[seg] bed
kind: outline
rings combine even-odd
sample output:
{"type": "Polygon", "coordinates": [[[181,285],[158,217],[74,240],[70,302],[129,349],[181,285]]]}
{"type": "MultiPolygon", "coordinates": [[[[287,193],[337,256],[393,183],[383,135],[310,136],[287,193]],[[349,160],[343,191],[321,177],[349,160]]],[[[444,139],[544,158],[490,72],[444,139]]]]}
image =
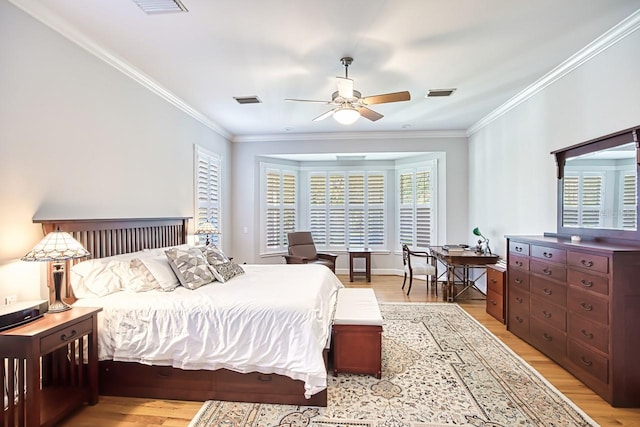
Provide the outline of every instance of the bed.
{"type": "MultiPolygon", "coordinates": [[[[192,290],[179,286],[174,291],[116,292],[100,297],[85,296],[76,300],[68,275],[64,276],[67,301],[79,306],[100,306],[98,335],[100,393],[107,395],[187,400],[224,400],[318,406],[326,406],[327,345],[338,288],[342,286],[333,273],[321,266],[243,265],[244,273],[225,283],[214,283],[192,290]]],[[[94,258],[109,259],[126,254],[186,244],[187,218],[41,221],[45,232],[58,229],[69,232],[88,249],[94,258]]]]}

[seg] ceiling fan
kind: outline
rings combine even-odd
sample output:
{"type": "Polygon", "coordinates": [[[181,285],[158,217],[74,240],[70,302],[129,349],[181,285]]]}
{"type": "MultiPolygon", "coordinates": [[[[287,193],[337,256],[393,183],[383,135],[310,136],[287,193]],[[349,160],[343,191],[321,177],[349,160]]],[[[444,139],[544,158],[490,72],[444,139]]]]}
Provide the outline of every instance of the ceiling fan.
{"type": "Polygon", "coordinates": [[[313,121],[318,121],[333,116],[335,120],[342,124],[349,124],[353,123],[361,116],[373,121],[378,120],[384,116],[366,107],[370,105],[410,100],[410,93],[406,91],[383,94],[363,97],[360,92],[354,89],[353,80],[348,78],[348,67],[353,63],[353,58],[349,57],[344,57],[340,60],[345,68],[345,77],[336,77],[338,90],[332,94],[331,101],[323,101],[296,99],[285,99],[285,101],[307,102],[334,105],[334,108],[313,119],[313,121]]]}

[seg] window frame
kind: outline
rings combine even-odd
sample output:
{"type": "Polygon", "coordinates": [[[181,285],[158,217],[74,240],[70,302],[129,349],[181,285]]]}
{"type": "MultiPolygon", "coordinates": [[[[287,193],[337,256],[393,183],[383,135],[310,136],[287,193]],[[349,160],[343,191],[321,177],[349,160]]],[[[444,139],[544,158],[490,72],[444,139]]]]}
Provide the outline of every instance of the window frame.
{"type": "Polygon", "coordinates": [[[288,252],[288,247],[287,232],[296,230],[300,222],[299,218],[300,214],[299,201],[300,176],[298,167],[294,166],[264,162],[260,162],[260,256],[276,255],[280,255],[288,252]],[[279,234],[278,239],[280,243],[276,246],[270,245],[268,236],[269,228],[269,218],[268,209],[279,209],[279,234]],[[277,204],[269,203],[268,186],[268,173],[276,173],[279,177],[279,201],[277,204]],[[294,177],[294,189],[293,194],[294,200],[293,204],[284,202],[285,196],[283,191],[285,186],[284,177],[286,175],[294,177]],[[286,216],[286,211],[293,209],[293,228],[285,227],[286,216]]]}

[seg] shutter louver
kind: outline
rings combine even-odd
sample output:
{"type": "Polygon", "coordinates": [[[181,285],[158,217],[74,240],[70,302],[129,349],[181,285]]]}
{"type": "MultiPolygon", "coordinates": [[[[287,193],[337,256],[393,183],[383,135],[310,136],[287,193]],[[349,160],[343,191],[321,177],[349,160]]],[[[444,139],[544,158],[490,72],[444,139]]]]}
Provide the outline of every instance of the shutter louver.
{"type": "Polygon", "coordinates": [[[318,247],[326,247],[327,243],[327,218],[328,216],[326,207],[327,193],[327,180],[325,175],[312,174],[309,179],[309,201],[310,205],[309,212],[309,225],[315,245],[318,247]]]}
{"type": "Polygon", "coordinates": [[[579,176],[573,176],[565,175],[563,185],[563,204],[564,208],[563,213],[563,226],[567,227],[578,226],[579,222],[579,208],[578,204],[579,196],[578,198],[579,188],[579,176]]]}
{"type": "MultiPolygon", "coordinates": [[[[220,160],[218,156],[200,147],[196,146],[196,167],[197,171],[196,180],[196,229],[201,224],[205,222],[212,224],[215,228],[220,229],[219,182],[219,178],[220,160]]],[[[209,241],[215,244],[219,244],[219,235],[209,235],[209,241]]]]}
{"type": "Polygon", "coordinates": [[[637,229],[637,218],[636,197],[637,193],[636,186],[636,173],[626,173],[623,178],[623,199],[622,226],[624,229],[635,230],[637,229]]]}
{"type": "Polygon", "coordinates": [[[264,168],[263,177],[264,204],[263,208],[264,216],[264,231],[263,229],[264,249],[268,252],[283,252],[287,250],[288,243],[287,234],[297,229],[297,174],[289,170],[285,170],[274,168],[264,168]]]}

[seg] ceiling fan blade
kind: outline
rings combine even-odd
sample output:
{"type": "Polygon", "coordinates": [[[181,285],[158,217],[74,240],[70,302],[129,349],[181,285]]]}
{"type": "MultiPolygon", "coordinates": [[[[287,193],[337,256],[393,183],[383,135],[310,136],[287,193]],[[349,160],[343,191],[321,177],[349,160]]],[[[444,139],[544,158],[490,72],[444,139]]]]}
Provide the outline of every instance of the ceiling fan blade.
{"type": "Polygon", "coordinates": [[[399,92],[384,94],[369,96],[363,98],[362,103],[366,105],[370,105],[377,104],[411,100],[409,91],[403,91],[399,92]]]}
{"type": "Polygon", "coordinates": [[[337,81],[338,93],[342,98],[348,99],[353,98],[353,89],[354,85],[352,79],[337,77],[337,81]]]}
{"type": "Polygon", "coordinates": [[[366,107],[360,106],[356,106],[355,108],[357,109],[361,116],[366,118],[372,121],[376,121],[383,117],[383,115],[376,112],[366,107]]]}
{"type": "Polygon", "coordinates": [[[337,109],[337,108],[330,110],[317,117],[312,120],[314,121],[319,121],[329,117],[332,116],[337,109]]]}
{"type": "Polygon", "coordinates": [[[285,101],[298,102],[316,103],[323,104],[332,104],[332,101],[311,100],[300,99],[285,99],[285,101]]]}

